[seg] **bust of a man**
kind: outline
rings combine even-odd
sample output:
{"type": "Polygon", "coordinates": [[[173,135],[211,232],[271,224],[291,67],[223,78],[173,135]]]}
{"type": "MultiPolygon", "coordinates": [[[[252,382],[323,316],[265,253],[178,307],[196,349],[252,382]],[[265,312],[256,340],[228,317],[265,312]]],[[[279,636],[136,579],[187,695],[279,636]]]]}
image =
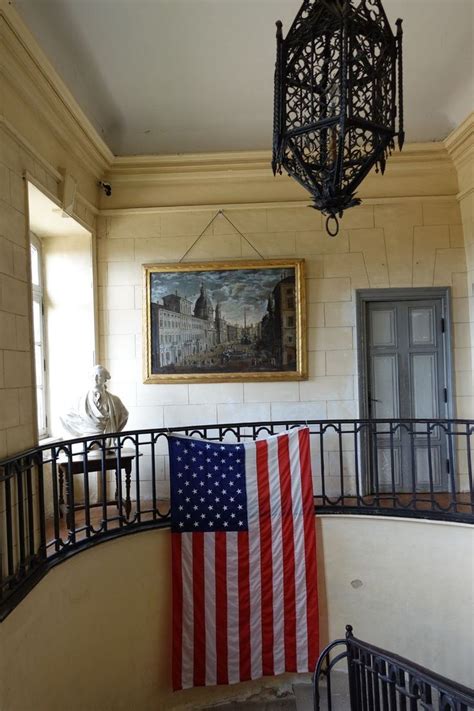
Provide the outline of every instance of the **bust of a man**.
{"type": "Polygon", "coordinates": [[[93,379],[93,386],[85,395],[80,398],[76,407],[68,411],[64,416],[60,418],[63,425],[68,432],[77,437],[100,435],[108,433],[121,431],[126,425],[129,413],[119,398],[107,391],[106,382],[111,377],[107,369],[100,365],[96,365],[92,371],[93,379]]]}

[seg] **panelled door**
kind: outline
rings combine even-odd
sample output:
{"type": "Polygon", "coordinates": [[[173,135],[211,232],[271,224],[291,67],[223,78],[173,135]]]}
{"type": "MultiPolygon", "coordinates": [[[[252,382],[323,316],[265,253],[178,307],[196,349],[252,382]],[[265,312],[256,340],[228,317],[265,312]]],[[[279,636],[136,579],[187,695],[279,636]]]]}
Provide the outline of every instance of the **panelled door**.
{"type": "MultiPolygon", "coordinates": [[[[443,298],[366,302],[366,408],[369,418],[419,419],[448,418],[448,393],[444,307],[443,298]]],[[[367,458],[373,480],[376,475],[380,490],[417,491],[429,490],[431,479],[433,490],[446,490],[449,465],[445,431],[440,427],[435,427],[428,433],[426,424],[419,423],[390,429],[389,425],[379,427],[376,437],[368,437],[367,458]]]]}

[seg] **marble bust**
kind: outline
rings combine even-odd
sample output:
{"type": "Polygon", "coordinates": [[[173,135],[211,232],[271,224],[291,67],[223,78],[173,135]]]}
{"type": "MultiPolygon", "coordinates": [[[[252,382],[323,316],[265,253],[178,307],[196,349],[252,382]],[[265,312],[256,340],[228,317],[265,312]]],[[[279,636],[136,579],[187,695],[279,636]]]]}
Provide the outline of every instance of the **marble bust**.
{"type": "Polygon", "coordinates": [[[129,414],[119,397],[108,392],[105,382],[111,378],[110,374],[106,368],[98,364],[92,369],[93,380],[92,388],[80,398],[75,408],[72,408],[60,418],[62,424],[67,431],[75,437],[92,436],[121,431],[125,427],[129,414]]]}

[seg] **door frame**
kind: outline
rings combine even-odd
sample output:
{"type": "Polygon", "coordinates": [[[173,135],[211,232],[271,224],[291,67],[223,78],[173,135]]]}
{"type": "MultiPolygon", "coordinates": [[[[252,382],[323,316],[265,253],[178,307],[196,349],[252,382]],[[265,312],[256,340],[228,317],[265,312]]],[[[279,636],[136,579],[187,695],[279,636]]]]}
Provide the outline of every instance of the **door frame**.
{"type": "Polygon", "coordinates": [[[452,343],[452,306],[451,287],[407,287],[405,288],[362,289],[356,290],[356,327],[358,370],[359,418],[364,419],[369,419],[368,403],[367,318],[367,310],[366,305],[371,302],[420,300],[425,299],[440,299],[442,304],[442,316],[444,320],[445,370],[445,380],[448,391],[447,396],[447,419],[453,418],[455,400],[452,343]]]}
{"type": "MultiPolygon", "coordinates": [[[[359,419],[369,420],[368,393],[368,353],[367,330],[367,304],[372,302],[407,301],[435,299],[441,299],[441,308],[444,325],[445,384],[447,388],[446,419],[453,419],[455,411],[455,386],[452,344],[452,306],[451,287],[406,287],[402,288],[362,289],[356,290],[356,337],[357,343],[359,414],[359,419]]],[[[367,446],[362,446],[361,457],[361,470],[364,474],[361,482],[364,493],[370,490],[370,475],[367,463],[367,446]]],[[[452,461],[450,466],[455,467],[455,461],[452,461]]],[[[453,450],[453,459],[457,455],[453,450]]]]}

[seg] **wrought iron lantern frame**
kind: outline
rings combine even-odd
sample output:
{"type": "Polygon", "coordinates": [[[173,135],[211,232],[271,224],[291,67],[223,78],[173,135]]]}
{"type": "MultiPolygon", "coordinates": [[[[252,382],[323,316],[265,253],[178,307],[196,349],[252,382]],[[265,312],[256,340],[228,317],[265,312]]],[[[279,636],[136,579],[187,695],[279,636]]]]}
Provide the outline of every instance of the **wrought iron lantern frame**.
{"type": "Polygon", "coordinates": [[[346,209],[360,204],[361,200],[355,196],[355,191],[374,166],[384,174],[387,156],[394,149],[396,136],[401,151],[404,141],[402,35],[402,19],[396,21],[397,31],[393,33],[380,0],[304,0],[286,37],[282,34],[282,22],[277,22],[277,54],[275,72],[273,155],[272,166],[274,174],[284,170],[311,194],[313,207],[327,216],[326,226],[329,234],[338,234],[338,219],[346,209]],[[331,219],[335,221],[335,229],[330,230],[331,219]]]}

